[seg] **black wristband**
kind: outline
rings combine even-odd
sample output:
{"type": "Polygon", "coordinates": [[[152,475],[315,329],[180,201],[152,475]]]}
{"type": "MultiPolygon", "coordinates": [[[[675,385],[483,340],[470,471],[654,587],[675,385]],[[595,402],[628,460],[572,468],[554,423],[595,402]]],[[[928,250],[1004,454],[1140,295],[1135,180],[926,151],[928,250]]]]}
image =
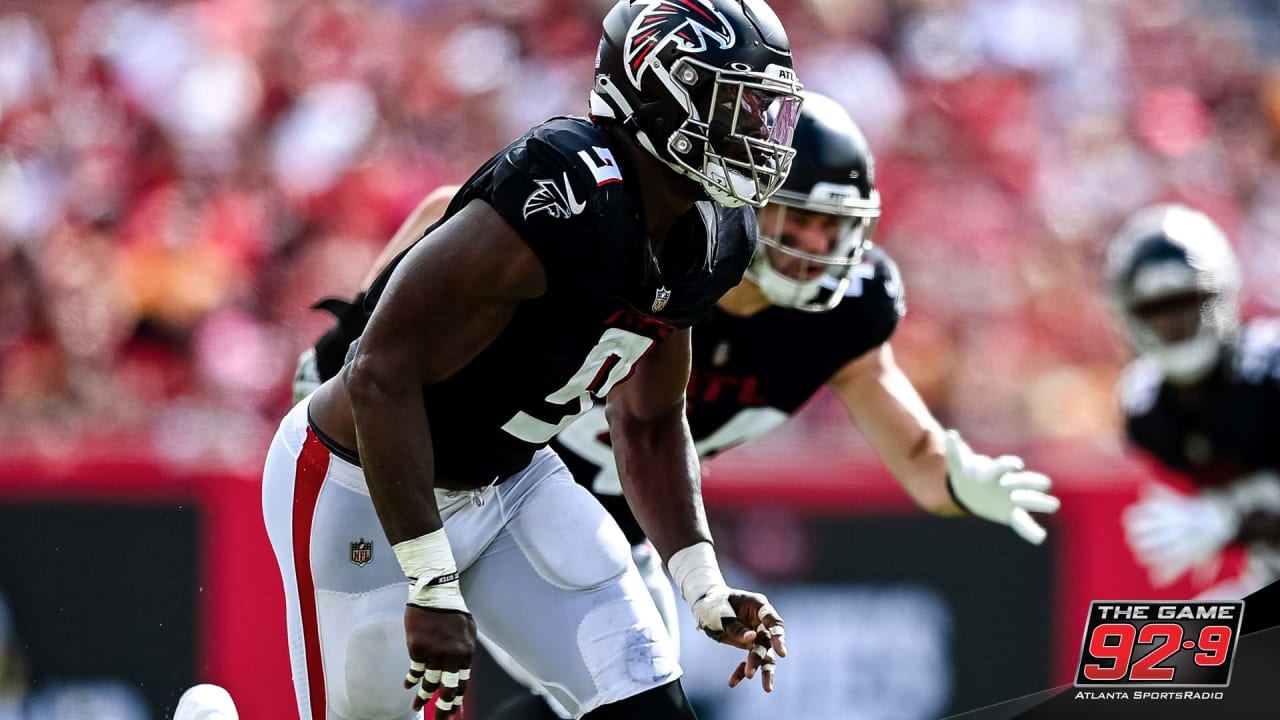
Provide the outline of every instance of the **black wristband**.
{"type": "Polygon", "coordinates": [[[954,503],[963,511],[967,514],[973,516],[975,513],[961,501],[955,492],[952,479],[948,472],[946,483],[949,495],[954,503]]]}
{"type": "MultiPolygon", "coordinates": [[[[432,587],[459,580],[460,574],[457,570],[436,577],[427,582],[423,587],[432,587]]],[[[415,586],[419,583],[419,578],[413,577],[407,577],[408,581],[411,586],[415,586]]]]}

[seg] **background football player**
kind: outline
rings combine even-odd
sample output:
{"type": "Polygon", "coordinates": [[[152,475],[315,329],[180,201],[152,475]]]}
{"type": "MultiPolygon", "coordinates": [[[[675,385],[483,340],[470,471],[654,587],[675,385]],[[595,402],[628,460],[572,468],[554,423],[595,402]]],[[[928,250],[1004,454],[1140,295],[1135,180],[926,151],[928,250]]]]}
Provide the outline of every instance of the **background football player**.
{"type": "Polygon", "coordinates": [[[1113,297],[1126,322],[1129,341],[1139,356],[1122,375],[1121,388],[1128,439],[1163,465],[1187,478],[1195,488],[1189,495],[1155,483],[1124,514],[1125,536],[1138,561],[1147,568],[1154,585],[1167,586],[1197,566],[1210,571],[1221,550],[1236,543],[1250,547],[1248,568],[1238,580],[1205,591],[1215,597],[1242,596],[1280,576],[1280,334],[1280,325],[1272,320],[1255,321],[1242,328],[1238,304],[1239,272],[1234,253],[1222,230],[1204,214],[1179,205],[1164,205],[1146,209],[1131,219],[1110,243],[1106,270],[1113,297]]]}
{"type": "Polygon", "coordinates": [[[539,125],[489,160],[457,193],[442,218],[377,277],[364,303],[369,319],[351,361],[291,411],[273,440],[264,471],[263,512],[284,580],[295,685],[301,716],[312,720],[408,718],[439,690],[434,716],[451,716],[462,704],[477,627],[576,716],[611,718],[693,718],[682,689],[676,651],[616,524],[546,445],[554,434],[606,396],[614,441],[632,505],[708,634],[748,651],[733,676],[761,671],[770,688],[775,653],[785,655],[780,618],[763,596],[729,589],[719,571],[701,503],[698,468],[683,408],[690,363],[689,326],[741,279],[754,248],[756,207],[778,189],[788,169],[800,98],[785,33],[771,9],[760,0],[686,0],[680,3],[620,0],[606,17],[591,102],[592,119],[556,118],[539,125]]]}
{"type": "MultiPolygon", "coordinates": [[[[760,243],[745,280],[725,295],[693,329],[693,368],[686,396],[688,418],[699,457],[703,459],[764,434],[781,424],[823,386],[830,387],[844,402],[857,426],[918,505],[941,516],[969,513],[1008,525],[1033,544],[1043,541],[1046,532],[1028,513],[1056,511],[1058,503],[1044,474],[1023,471],[1022,460],[1008,455],[994,459],[972,452],[956,432],[944,432],[893,359],[889,339],[905,311],[902,283],[895,263],[870,241],[880,210],[872,156],[861,132],[840,105],[816,93],[806,93],[793,144],[797,154],[786,182],[760,213],[760,243]]],[[[591,489],[627,533],[635,560],[673,633],[677,627],[674,596],[646,535],[624,499],[605,412],[594,408],[551,442],[579,482],[591,489]]],[[[347,314],[301,359],[298,386],[302,391],[315,381],[317,370],[331,373],[360,328],[347,314]]],[[[427,203],[420,208],[397,236],[412,237],[412,223],[428,222],[434,209],[427,203]]],[[[540,708],[504,708],[503,718],[539,717],[540,708]]],[[[498,650],[493,656],[519,679],[523,679],[498,650]]],[[[343,303],[328,301],[325,306],[343,315],[343,303]]]]}

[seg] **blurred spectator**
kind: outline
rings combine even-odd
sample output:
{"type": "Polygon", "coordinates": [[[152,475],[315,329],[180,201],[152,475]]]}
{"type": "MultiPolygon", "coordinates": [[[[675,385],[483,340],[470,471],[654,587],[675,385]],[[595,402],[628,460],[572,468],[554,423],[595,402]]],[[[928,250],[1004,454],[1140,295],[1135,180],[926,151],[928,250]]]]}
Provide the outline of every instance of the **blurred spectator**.
{"type": "MultiPolygon", "coordinates": [[[[249,462],[286,404],[292,358],[324,323],[305,308],[318,295],[351,292],[380,246],[421,196],[442,182],[458,182],[523,128],[555,113],[585,113],[591,61],[606,0],[255,0],[42,2],[23,0],[0,10],[0,411],[5,452],[135,451],[187,462],[249,462]]],[[[1276,4],[1259,0],[1201,3],[1186,0],[774,0],[792,38],[802,80],[846,104],[872,140],[886,207],[877,238],[901,261],[910,312],[898,335],[899,357],[940,417],[984,441],[1015,443],[1046,439],[1111,443],[1118,436],[1111,385],[1122,358],[1098,284],[1100,243],[1135,207],[1159,200],[1181,200],[1206,211],[1232,231],[1248,272],[1246,308],[1255,313],[1280,309],[1280,211],[1280,71],[1276,4]]],[[[820,399],[807,410],[791,436],[812,438],[844,410],[820,399]]]]}

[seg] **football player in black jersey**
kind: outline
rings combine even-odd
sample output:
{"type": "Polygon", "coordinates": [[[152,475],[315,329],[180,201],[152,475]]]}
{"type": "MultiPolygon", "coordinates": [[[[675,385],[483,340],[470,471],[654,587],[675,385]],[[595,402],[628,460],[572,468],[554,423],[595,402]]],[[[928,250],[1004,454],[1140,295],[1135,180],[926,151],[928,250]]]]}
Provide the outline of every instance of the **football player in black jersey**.
{"type": "Polygon", "coordinates": [[[1249,565],[1241,577],[1205,591],[1205,597],[1240,597],[1280,576],[1280,355],[1280,325],[1272,320],[1255,321],[1242,328],[1237,301],[1240,281],[1237,260],[1223,231],[1204,214],[1180,205],[1160,205],[1136,214],[1110,243],[1106,268],[1113,297],[1125,319],[1130,343],[1139,356],[1122,375],[1121,392],[1129,441],[1166,467],[1186,477],[1196,489],[1189,495],[1153,483],[1140,501],[1126,510],[1123,519],[1128,543],[1156,586],[1166,586],[1196,568],[1212,570],[1222,549],[1238,543],[1249,547],[1249,565]]]}
{"type": "Polygon", "coordinates": [[[574,716],[609,718],[692,718],[673,646],[614,521],[545,445],[561,429],[607,396],[612,439],[632,506],[707,633],[747,651],[733,677],[760,675],[769,689],[776,656],[785,655],[780,617],[763,596],[729,588],[719,572],[700,499],[698,465],[683,408],[691,357],[689,326],[740,280],[754,250],[756,208],[778,189],[789,168],[800,97],[785,31],[764,0],[619,0],[605,19],[589,118],[556,118],[537,126],[493,157],[462,186],[439,221],[382,272],[363,300],[368,322],[344,369],[296,406],[275,435],[264,470],[264,516],[285,584],[295,686],[302,718],[410,718],[438,691],[433,716],[451,717],[461,705],[477,629],[505,650],[574,716]]]}
{"type": "MultiPolygon", "coordinates": [[[[703,459],[765,433],[784,421],[826,384],[846,402],[853,419],[897,478],[922,507],[944,516],[968,511],[993,521],[1009,524],[1027,540],[1039,544],[1046,534],[1028,512],[1055,512],[1059,502],[1049,494],[1050,480],[1039,473],[1023,472],[1021,460],[1009,456],[993,459],[973,453],[955,432],[945,434],[894,361],[888,341],[905,310],[901,280],[894,262],[870,240],[880,209],[871,154],[859,129],[835,101],[807,92],[793,143],[797,154],[787,181],[760,213],[760,242],[745,281],[729,292],[695,325],[692,338],[693,368],[686,394],[686,408],[698,455],[703,459]]],[[[633,555],[673,634],[676,628],[674,596],[641,526],[628,508],[614,455],[606,412],[596,409],[563,430],[551,443],[580,482],[591,489],[619,522],[632,545],[633,555]]],[[[341,350],[359,334],[358,323],[340,322],[301,361],[297,386],[303,390],[317,380],[315,358],[320,357],[320,371],[339,365],[341,350]]],[[[494,658],[525,684],[535,685],[498,650],[494,658]]],[[[504,717],[537,717],[533,708],[504,717]]],[[[413,237],[411,226],[398,237],[413,237]]],[[[428,222],[419,216],[408,224],[428,222]]]]}

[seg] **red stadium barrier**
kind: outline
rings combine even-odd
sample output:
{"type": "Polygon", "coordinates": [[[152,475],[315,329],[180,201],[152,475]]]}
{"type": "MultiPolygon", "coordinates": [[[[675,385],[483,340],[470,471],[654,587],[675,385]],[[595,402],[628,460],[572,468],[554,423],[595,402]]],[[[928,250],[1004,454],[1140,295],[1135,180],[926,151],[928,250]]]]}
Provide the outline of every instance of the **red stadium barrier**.
{"type": "MultiPolygon", "coordinates": [[[[0,466],[0,504],[63,502],[170,506],[192,502],[202,510],[199,608],[197,681],[218,683],[230,689],[246,718],[286,718],[295,716],[288,665],[280,578],[261,518],[259,477],[248,474],[181,470],[150,462],[45,462],[12,460],[0,466]]],[[[1089,602],[1094,599],[1172,599],[1193,593],[1188,583],[1160,590],[1151,587],[1123,542],[1118,513],[1135,498],[1141,474],[1136,469],[1126,468],[1108,473],[1084,471],[1054,473],[1063,508],[1051,525],[1051,547],[1056,566],[1052,667],[1055,682],[1071,681],[1089,602]]],[[[843,515],[897,514],[914,512],[911,502],[881,467],[842,460],[768,465],[729,458],[713,464],[704,486],[708,507],[728,511],[760,506],[763,500],[774,507],[843,515]]]]}

